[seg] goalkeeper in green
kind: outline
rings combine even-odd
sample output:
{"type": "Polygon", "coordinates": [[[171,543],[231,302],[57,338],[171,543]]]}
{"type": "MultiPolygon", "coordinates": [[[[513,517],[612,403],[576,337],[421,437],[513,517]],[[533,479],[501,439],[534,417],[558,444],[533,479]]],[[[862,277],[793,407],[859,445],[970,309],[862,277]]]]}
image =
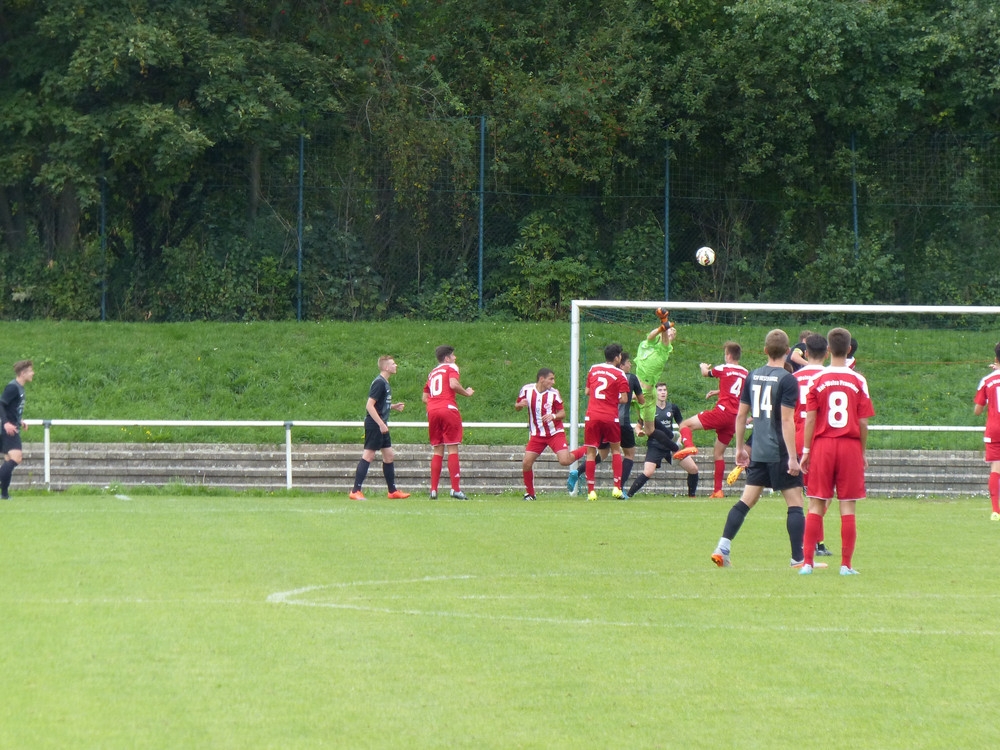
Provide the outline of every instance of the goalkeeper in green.
{"type": "MultiPolygon", "coordinates": [[[[668,320],[669,312],[657,308],[656,313],[661,322],[659,326],[651,331],[639,345],[636,353],[633,358],[634,369],[644,393],[650,393],[654,391],[653,384],[664,380],[663,371],[673,349],[672,343],[676,335],[676,329],[668,320]]],[[[639,414],[643,433],[648,436],[656,429],[655,418],[656,407],[654,399],[648,398],[645,404],[639,405],[639,414]]]]}

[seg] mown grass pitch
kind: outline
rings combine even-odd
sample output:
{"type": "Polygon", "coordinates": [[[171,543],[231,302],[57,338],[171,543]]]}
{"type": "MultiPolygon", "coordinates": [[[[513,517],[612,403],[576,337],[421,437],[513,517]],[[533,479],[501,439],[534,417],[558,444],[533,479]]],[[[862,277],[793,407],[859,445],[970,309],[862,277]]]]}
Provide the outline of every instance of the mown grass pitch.
{"type": "MultiPolygon", "coordinates": [[[[1000,601],[995,572],[1000,524],[990,523],[988,501],[870,500],[860,506],[856,578],[840,578],[836,562],[806,578],[789,569],[783,501],[767,497],[752,512],[733,548],[733,569],[717,570],[709,559],[732,500],[650,498],[592,503],[549,495],[532,504],[513,498],[349,502],[342,496],[234,497],[67,495],[16,498],[0,505],[0,747],[224,747],[509,747],[844,748],[990,747],[1000,744],[995,712],[1000,601]]],[[[837,551],[839,525],[834,508],[827,522],[827,541],[837,551]]]]}

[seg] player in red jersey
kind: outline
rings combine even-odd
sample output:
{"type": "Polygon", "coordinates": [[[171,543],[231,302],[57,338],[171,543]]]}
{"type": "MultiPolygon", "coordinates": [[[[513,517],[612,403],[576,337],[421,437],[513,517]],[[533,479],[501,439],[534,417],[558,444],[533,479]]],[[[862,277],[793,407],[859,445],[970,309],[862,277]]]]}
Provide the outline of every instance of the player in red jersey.
{"type": "Polygon", "coordinates": [[[462,419],[456,403],[455,393],[470,397],[475,393],[473,389],[462,386],[453,346],[442,345],[436,348],[435,354],[439,364],[429,374],[423,390],[422,399],[427,407],[429,437],[432,448],[430,498],[437,499],[438,486],[443,465],[445,448],[448,453],[447,465],[451,484],[451,497],[463,500],[467,498],[460,488],[460,471],[458,447],[464,437],[462,419]]]}
{"type": "Polygon", "coordinates": [[[1000,522],[1000,342],[995,348],[995,359],[992,365],[993,371],[980,381],[974,399],[974,414],[978,416],[985,410],[987,414],[984,436],[985,452],[985,460],[990,466],[988,486],[992,509],[991,520],[1000,522]]]}
{"type": "Polygon", "coordinates": [[[536,382],[523,385],[514,406],[515,410],[528,409],[529,440],[525,450],[522,466],[525,489],[524,500],[531,501],[535,500],[533,464],[547,446],[555,453],[561,465],[568,466],[586,454],[586,447],[582,446],[572,451],[568,446],[562,421],[565,417],[565,409],[559,392],[555,387],[555,374],[551,369],[541,368],[537,373],[536,382]]]}
{"type": "MultiPolygon", "coordinates": [[[[799,401],[795,413],[795,441],[797,453],[801,458],[804,444],[804,431],[807,413],[807,395],[813,379],[824,371],[823,363],[828,352],[828,346],[826,338],[819,334],[809,333],[803,343],[805,355],[804,360],[807,363],[793,373],[799,384],[799,401]]],[[[822,521],[830,505],[827,501],[820,517],[819,539],[816,546],[815,554],[819,556],[831,556],[825,545],[822,521]]],[[[808,474],[803,470],[802,475],[804,488],[808,486],[808,474]]]]}
{"type": "Polygon", "coordinates": [[[585,472],[588,489],[588,500],[596,500],[595,479],[596,458],[598,446],[605,442],[610,443],[614,487],[611,495],[617,499],[623,496],[621,488],[622,463],[621,434],[619,405],[627,402],[630,385],[625,373],[618,367],[621,359],[622,349],[618,343],[612,343],[605,347],[605,363],[593,365],[588,372],[585,392],[588,397],[584,431],[584,446],[586,450],[585,472]]]}
{"type": "Polygon", "coordinates": [[[672,456],[676,461],[697,454],[698,450],[693,443],[692,431],[697,430],[713,430],[717,433],[713,451],[714,465],[714,489],[710,498],[723,498],[722,483],[725,476],[724,452],[734,436],[742,389],[749,371],[740,365],[741,349],[739,344],[731,341],[724,344],[724,364],[713,366],[706,363],[700,363],[702,376],[719,378],[719,389],[707,392],[706,398],[718,397],[715,407],[683,420],[679,430],[682,448],[672,456]]]}
{"type": "Polygon", "coordinates": [[[803,542],[805,561],[800,573],[812,574],[815,546],[821,535],[820,529],[821,517],[825,504],[836,492],[840,505],[842,550],[840,575],[853,575],[852,558],[856,543],[856,502],[866,496],[865,473],[868,464],[865,455],[869,418],[875,415],[865,378],[847,366],[846,361],[851,344],[851,334],[844,328],[834,328],[827,335],[832,365],[813,379],[807,397],[807,414],[801,468],[809,473],[808,495],[809,505],[803,542]]]}

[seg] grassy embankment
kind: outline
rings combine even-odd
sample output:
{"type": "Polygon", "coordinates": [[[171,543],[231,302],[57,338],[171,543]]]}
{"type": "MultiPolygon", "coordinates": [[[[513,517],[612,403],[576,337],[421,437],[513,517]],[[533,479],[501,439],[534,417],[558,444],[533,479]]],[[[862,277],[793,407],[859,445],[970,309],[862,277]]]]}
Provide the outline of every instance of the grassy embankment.
{"type": "MultiPolygon", "coordinates": [[[[398,320],[380,323],[124,324],[37,322],[5,324],[0,350],[0,363],[30,357],[36,363],[36,381],[28,386],[27,418],[44,419],[360,420],[378,354],[388,352],[398,357],[399,370],[393,381],[394,399],[408,404],[397,420],[419,421],[425,417],[419,396],[437,344],[454,344],[464,380],[477,394],[459,402],[466,422],[518,421],[512,405],[521,384],[533,380],[539,366],[553,367],[565,398],[569,389],[569,327],[567,323],[439,323],[398,320]]],[[[872,424],[981,425],[971,412],[971,397],[991,358],[997,333],[858,328],[854,331],[862,343],[859,369],[867,375],[878,413],[872,424]]],[[[703,325],[682,326],[667,373],[672,397],[687,415],[706,407],[705,394],[713,383],[698,376],[698,361],[718,362],[723,341],[734,337],[744,345],[743,363],[750,369],[764,362],[760,349],[766,328],[703,325]]],[[[280,442],[283,436],[272,429],[146,427],[54,427],[52,441],[280,442]]],[[[649,326],[643,324],[586,324],[584,362],[596,361],[605,342],[617,339],[632,351],[649,326]]],[[[910,435],[872,434],[875,447],[980,447],[981,435],[924,432],[910,435]]],[[[359,442],[360,429],[302,428],[293,431],[296,442],[359,442]]],[[[469,429],[466,443],[520,443],[524,436],[519,430],[469,429]]],[[[399,428],[392,433],[396,443],[424,441],[424,430],[399,428]]],[[[42,440],[38,428],[24,436],[29,440],[42,440]]],[[[697,442],[709,445],[712,436],[700,433],[697,442]]],[[[799,328],[786,327],[793,337],[799,328]]]]}

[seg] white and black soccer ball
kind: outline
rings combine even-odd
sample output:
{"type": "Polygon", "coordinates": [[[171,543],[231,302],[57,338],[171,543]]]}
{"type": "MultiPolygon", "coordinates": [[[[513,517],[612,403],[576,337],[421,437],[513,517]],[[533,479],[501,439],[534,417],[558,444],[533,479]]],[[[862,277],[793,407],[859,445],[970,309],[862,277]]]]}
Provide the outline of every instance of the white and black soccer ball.
{"type": "Polygon", "coordinates": [[[698,263],[703,266],[709,266],[713,264],[716,257],[715,252],[711,247],[705,246],[698,249],[695,254],[695,257],[698,263]]]}

